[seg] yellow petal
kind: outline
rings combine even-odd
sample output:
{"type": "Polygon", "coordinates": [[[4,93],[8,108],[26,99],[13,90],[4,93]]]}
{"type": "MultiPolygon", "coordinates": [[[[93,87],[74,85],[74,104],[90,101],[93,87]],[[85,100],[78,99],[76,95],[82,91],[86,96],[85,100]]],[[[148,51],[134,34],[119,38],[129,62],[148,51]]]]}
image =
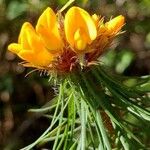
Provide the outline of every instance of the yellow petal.
{"type": "Polygon", "coordinates": [[[31,62],[33,61],[33,54],[35,54],[31,51],[27,50],[23,50],[19,52],[18,55],[20,58],[26,61],[31,62]]]}
{"type": "Polygon", "coordinates": [[[27,39],[27,31],[29,28],[33,28],[31,24],[29,22],[25,22],[22,26],[19,36],[18,41],[19,44],[21,44],[23,49],[30,49],[31,48],[27,39]]]}
{"type": "Polygon", "coordinates": [[[41,51],[44,47],[44,45],[37,33],[35,31],[33,27],[30,23],[27,22],[23,24],[19,37],[19,41],[22,46],[22,49],[30,50],[31,52],[31,50],[37,52],[41,51]]]}
{"type": "Polygon", "coordinates": [[[39,17],[36,27],[37,32],[40,27],[45,27],[46,28],[53,27],[51,29],[55,26],[56,22],[56,16],[53,10],[49,7],[42,13],[43,14],[39,17]]]}
{"type": "Polygon", "coordinates": [[[86,47],[86,43],[82,40],[78,40],[77,42],[76,40],[75,46],[77,49],[81,51],[85,49],[86,47]]]}
{"type": "Polygon", "coordinates": [[[87,38],[83,40],[85,40],[84,43],[88,44],[92,43],[90,42],[95,39],[97,35],[97,32],[95,24],[91,16],[84,10],[78,7],[73,7],[69,9],[65,16],[65,19],[64,24],[66,37],[67,41],[72,45],[70,46],[74,46],[75,42],[75,38],[74,40],[75,34],[74,36],[75,32],[79,29],[82,30],[82,33],[86,34],[83,36],[87,38]]]}
{"type": "Polygon", "coordinates": [[[30,47],[33,51],[38,53],[44,49],[44,44],[40,38],[38,34],[37,34],[32,26],[30,26],[30,27],[26,29],[26,39],[27,37],[26,42],[27,40],[30,47]]]}
{"type": "Polygon", "coordinates": [[[110,22],[105,23],[105,26],[109,29],[107,30],[111,30],[113,32],[119,32],[117,31],[121,30],[122,26],[125,24],[125,20],[124,16],[120,15],[116,17],[109,21],[110,22]]]}
{"type": "Polygon", "coordinates": [[[41,53],[35,54],[34,55],[34,62],[33,63],[38,66],[49,66],[52,61],[53,61],[54,57],[54,56],[50,54],[50,53],[46,51],[42,51],[41,53]]]}
{"type": "Polygon", "coordinates": [[[84,37],[84,32],[82,35],[81,31],[82,33],[81,29],[79,29],[75,32],[74,37],[75,43],[75,47],[79,50],[84,50],[86,46],[86,43],[84,37]]]}
{"type": "Polygon", "coordinates": [[[23,37],[25,32],[26,27],[30,24],[29,22],[25,22],[22,26],[20,32],[18,39],[18,43],[21,43],[21,37],[23,37]]]}
{"type": "Polygon", "coordinates": [[[92,18],[94,22],[96,27],[98,27],[99,22],[100,20],[100,16],[99,16],[95,14],[91,16],[93,17],[92,18]]]}
{"type": "Polygon", "coordinates": [[[56,19],[57,19],[55,14],[52,9],[48,7],[42,14],[39,18],[37,23],[36,28],[37,34],[38,32],[46,46],[49,50],[55,50],[62,49],[63,45],[59,32],[58,28],[58,24],[56,19]]]}
{"type": "Polygon", "coordinates": [[[47,66],[52,62],[53,58],[53,57],[50,53],[45,50],[46,51],[42,51],[39,53],[35,53],[31,51],[23,50],[25,51],[22,51],[18,54],[20,58],[21,58],[32,64],[36,66],[47,66]]]}
{"type": "Polygon", "coordinates": [[[21,45],[16,43],[11,43],[10,45],[9,43],[8,50],[10,51],[17,54],[21,51],[21,45]]]}

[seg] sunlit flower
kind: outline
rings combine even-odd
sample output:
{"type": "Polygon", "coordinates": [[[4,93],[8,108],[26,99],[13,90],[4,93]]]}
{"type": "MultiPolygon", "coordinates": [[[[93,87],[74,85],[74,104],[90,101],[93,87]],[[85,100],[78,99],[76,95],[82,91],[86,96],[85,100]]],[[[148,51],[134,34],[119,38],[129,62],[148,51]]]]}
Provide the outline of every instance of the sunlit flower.
{"type": "Polygon", "coordinates": [[[76,53],[80,53],[87,52],[86,47],[87,45],[92,43],[92,41],[96,39],[97,35],[96,25],[95,24],[91,16],[84,10],[78,7],[73,7],[69,9],[65,16],[65,20],[64,22],[66,38],[69,43],[74,49],[76,53]]]}
{"type": "Polygon", "coordinates": [[[15,53],[21,58],[27,62],[29,66],[34,66],[38,67],[48,66],[52,60],[53,57],[48,51],[45,47],[39,36],[37,34],[34,29],[30,23],[26,22],[27,23],[24,23],[21,29],[20,35],[19,36],[18,43],[13,43],[8,46],[8,49],[13,52],[15,53]]]}
{"type": "MultiPolygon", "coordinates": [[[[125,23],[125,19],[124,16],[120,15],[116,17],[105,23],[104,24],[104,20],[103,18],[99,19],[99,24],[98,22],[97,28],[97,32],[98,34],[96,39],[92,44],[89,48],[94,50],[90,53],[89,53],[87,57],[88,61],[93,61],[97,59],[104,51],[107,47],[109,47],[113,40],[116,35],[119,34],[121,29],[125,23]]],[[[93,18],[97,18],[95,20],[98,20],[97,17],[98,16],[93,16],[93,18]]],[[[98,21],[96,22],[97,23],[98,21]]]]}
{"type": "Polygon", "coordinates": [[[31,24],[27,22],[23,24],[18,40],[18,43],[13,43],[8,46],[8,49],[14,53],[16,53],[19,57],[25,61],[22,65],[29,67],[33,67],[43,69],[50,71],[56,70],[58,72],[67,72],[78,66],[84,66],[88,65],[91,61],[97,61],[97,60],[107,47],[109,47],[113,40],[115,36],[119,34],[121,29],[125,23],[123,15],[118,16],[105,23],[104,18],[96,14],[91,15],[83,9],[75,6],[69,9],[64,18],[59,10],[57,14],[54,13],[52,9],[48,7],[40,16],[34,29],[31,24]]]}
{"type": "Polygon", "coordinates": [[[45,44],[46,48],[51,52],[56,52],[60,51],[63,47],[63,43],[60,36],[59,29],[58,30],[59,25],[57,20],[56,15],[51,8],[48,7],[42,14],[39,18],[37,23],[36,28],[37,33],[38,33],[45,44]]]}
{"type": "Polygon", "coordinates": [[[110,34],[114,34],[118,33],[121,29],[125,22],[125,20],[124,16],[120,15],[116,17],[109,21],[105,23],[105,27],[106,27],[109,33],[110,34]]]}

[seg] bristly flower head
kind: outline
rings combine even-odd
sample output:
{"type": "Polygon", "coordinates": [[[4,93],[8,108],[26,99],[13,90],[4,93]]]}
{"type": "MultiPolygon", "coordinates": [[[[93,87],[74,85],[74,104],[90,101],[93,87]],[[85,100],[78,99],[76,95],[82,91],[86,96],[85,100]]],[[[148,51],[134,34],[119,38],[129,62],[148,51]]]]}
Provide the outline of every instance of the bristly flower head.
{"type": "Polygon", "coordinates": [[[17,54],[20,58],[24,60],[23,65],[27,67],[34,67],[40,69],[44,69],[48,71],[64,72],[68,72],[75,68],[81,64],[85,66],[89,63],[97,60],[102,53],[111,43],[116,35],[119,34],[121,29],[125,23],[123,15],[118,16],[105,23],[103,18],[95,14],[91,15],[84,9],[74,6],[67,11],[64,18],[59,10],[57,14],[53,13],[55,12],[50,8],[48,7],[42,14],[39,18],[36,25],[35,29],[29,22],[25,22],[22,27],[20,33],[18,40],[18,43],[12,43],[8,46],[8,50],[12,51],[12,52],[17,54]]]}

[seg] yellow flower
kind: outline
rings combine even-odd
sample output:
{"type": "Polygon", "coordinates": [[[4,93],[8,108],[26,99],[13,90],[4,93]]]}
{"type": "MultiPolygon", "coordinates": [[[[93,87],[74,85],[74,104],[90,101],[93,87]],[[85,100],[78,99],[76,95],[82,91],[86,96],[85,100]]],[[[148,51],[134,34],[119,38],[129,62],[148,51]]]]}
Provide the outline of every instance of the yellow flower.
{"type": "Polygon", "coordinates": [[[100,26],[100,30],[99,30],[101,45],[105,45],[103,46],[104,48],[106,44],[107,45],[111,43],[114,36],[116,36],[118,32],[120,32],[121,29],[125,23],[125,21],[124,16],[120,15],[116,17],[111,20],[100,26]]]}
{"type": "Polygon", "coordinates": [[[18,43],[13,43],[8,46],[8,50],[13,51],[11,52],[15,53],[21,58],[26,61],[27,61],[29,66],[34,66],[38,67],[48,66],[52,60],[53,59],[52,55],[48,52],[40,38],[35,31],[31,24],[27,22],[25,22],[22,27],[21,30],[18,40],[18,43]]]}
{"type": "Polygon", "coordinates": [[[106,33],[111,35],[112,34],[117,34],[121,29],[125,23],[125,19],[124,16],[120,15],[116,17],[105,23],[104,28],[104,29],[106,33]]]}
{"type": "Polygon", "coordinates": [[[63,42],[62,42],[58,27],[59,27],[58,24],[56,16],[52,9],[48,7],[42,14],[39,18],[36,26],[36,32],[38,33],[45,44],[46,48],[52,53],[55,52],[59,52],[63,47],[63,42]]]}
{"type": "Polygon", "coordinates": [[[23,24],[20,33],[18,40],[18,43],[13,43],[8,46],[9,50],[16,54],[25,61],[24,66],[30,66],[35,67],[39,69],[44,69],[48,70],[52,69],[52,71],[57,70],[57,72],[69,71],[78,64],[82,66],[86,66],[89,62],[97,60],[104,50],[112,43],[113,39],[119,32],[124,24],[124,17],[121,15],[105,23],[104,22],[104,18],[99,16],[95,14],[90,17],[89,13],[82,9],[74,6],[69,9],[66,14],[64,20],[60,12],[56,15],[52,9],[48,7],[41,15],[38,20],[35,29],[33,28],[31,24],[27,22],[23,24]]]}
{"type": "Polygon", "coordinates": [[[93,20],[93,18],[84,10],[78,7],[71,7],[68,11],[65,16],[64,24],[65,30],[66,38],[69,44],[73,47],[75,52],[78,53],[83,53],[87,52],[86,47],[87,45],[92,43],[92,41],[96,39],[97,35],[97,31],[95,23],[93,20]]]}
{"type": "Polygon", "coordinates": [[[125,19],[124,16],[120,15],[116,17],[105,23],[103,23],[104,21],[102,17],[99,21],[99,19],[97,15],[93,15],[92,17],[94,21],[97,26],[97,30],[98,34],[96,40],[91,44],[90,49],[95,49],[94,51],[88,54],[88,61],[93,61],[98,59],[96,58],[100,58],[99,57],[104,51],[112,42],[115,36],[118,34],[125,23],[125,19]]]}

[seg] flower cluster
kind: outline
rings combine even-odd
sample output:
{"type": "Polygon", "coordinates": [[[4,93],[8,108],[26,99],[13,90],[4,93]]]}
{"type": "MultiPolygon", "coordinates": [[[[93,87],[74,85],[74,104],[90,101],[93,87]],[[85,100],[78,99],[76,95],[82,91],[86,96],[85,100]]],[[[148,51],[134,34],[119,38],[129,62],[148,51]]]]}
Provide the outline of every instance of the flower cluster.
{"type": "Polygon", "coordinates": [[[33,67],[41,69],[45,69],[49,71],[51,70],[55,70],[58,72],[64,72],[71,71],[75,67],[81,64],[86,66],[89,62],[96,61],[98,57],[99,57],[106,47],[110,45],[114,37],[119,33],[121,29],[124,24],[124,17],[120,15],[116,17],[105,23],[104,22],[104,18],[99,16],[95,14],[91,16],[88,12],[81,8],[75,6],[70,8],[67,12],[63,18],[62,14],[58,11],[56,15],[53,10],[48,7],[41,15],[38,20],[35,29],[29,22],[25,22],[22,27],[20,33],[18,40],[18,43],[12,43],[8,46],[8,50],[12,51],[12,52],[17,54],[20,58],[24,60],[23,65],[27,67],[33,67]]]}

